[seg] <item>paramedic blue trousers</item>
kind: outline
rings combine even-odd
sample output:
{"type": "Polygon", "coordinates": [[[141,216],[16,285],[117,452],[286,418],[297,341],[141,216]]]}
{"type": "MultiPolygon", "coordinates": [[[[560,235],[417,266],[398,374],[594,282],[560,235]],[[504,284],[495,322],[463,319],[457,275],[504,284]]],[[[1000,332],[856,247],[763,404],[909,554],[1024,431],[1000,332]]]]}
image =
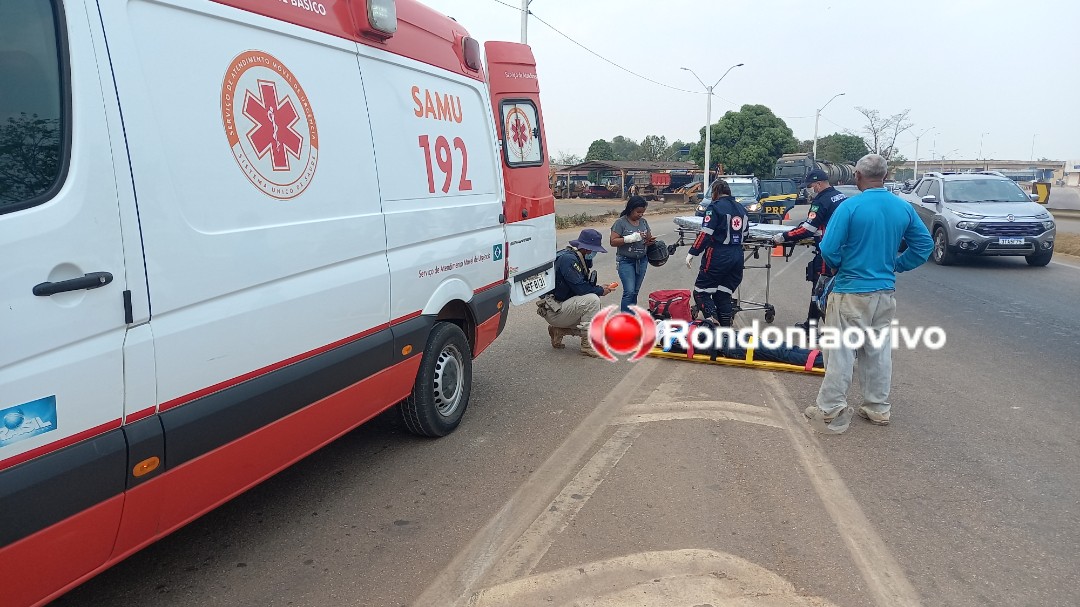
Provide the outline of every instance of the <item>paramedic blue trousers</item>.
{"type": "Polygon", "coordinates": [[[732,296],[742,281],[744,260],[742,247],[738,245],[720,245],[707,248],[702,255],[701,265],[693,289],[695,302],[706,318],[716,318],[722,326],[731,326],[734,314],[732,296]]]}

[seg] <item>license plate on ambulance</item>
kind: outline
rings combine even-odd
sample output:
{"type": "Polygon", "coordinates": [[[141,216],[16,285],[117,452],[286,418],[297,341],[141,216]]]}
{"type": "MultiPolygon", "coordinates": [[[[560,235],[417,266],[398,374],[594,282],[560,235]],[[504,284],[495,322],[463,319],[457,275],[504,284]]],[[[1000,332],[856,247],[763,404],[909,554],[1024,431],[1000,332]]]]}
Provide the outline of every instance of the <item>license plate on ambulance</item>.
{"type": "Polygon", "coordinates": [[[1022,238],[999,238],[998,243],[1000,245],[1024,245],[1026,241],[1022,238]]]}
{"type": "Polygon", "coordinates": [[[544,271],[540,273],[526,278],[521,281],[523,292],[526,296],[546,291],[547,290],[546,275],[544,271]]]}

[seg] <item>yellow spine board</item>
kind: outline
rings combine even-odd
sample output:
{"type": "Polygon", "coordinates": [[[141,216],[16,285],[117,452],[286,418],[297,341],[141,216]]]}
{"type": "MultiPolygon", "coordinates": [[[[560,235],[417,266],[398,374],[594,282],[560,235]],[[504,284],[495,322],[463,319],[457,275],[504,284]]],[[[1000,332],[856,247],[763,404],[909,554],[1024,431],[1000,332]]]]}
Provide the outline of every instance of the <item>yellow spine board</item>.
{"type": "Polygon", "coordinates": [[[748,350],[746,360],[719,357],[712,361],[708,355],[696,354],[692,357],[688,357],[685,353],[665,352],[660,347],[656,347],[647,355],[656,357],[700,363],[713,364],[761,369],[819,375],[824,375],[824,369],[813,367],[809,370],[802,366],[776,362],[755,360],[752,357],[752,350],[748,350]]]}

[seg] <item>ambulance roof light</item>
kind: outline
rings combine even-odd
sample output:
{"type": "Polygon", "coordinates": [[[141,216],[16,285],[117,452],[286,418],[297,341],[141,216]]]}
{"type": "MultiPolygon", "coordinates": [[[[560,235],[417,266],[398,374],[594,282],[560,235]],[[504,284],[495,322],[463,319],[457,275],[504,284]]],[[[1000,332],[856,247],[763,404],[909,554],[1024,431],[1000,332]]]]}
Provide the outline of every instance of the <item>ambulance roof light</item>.
{"type": "Polygon", "coordinates": [[[367,24],[371,30],[370,33],[382,38],[388,38],[392,36],[396,33],[398,26],[398,22],[396,10],[396,0],[367,0],[367,24]]]}
{"type": "Polygon", "coordinates": [[[464,62],[467,68],[473,71],[479,71],[481,67],[481,62],[480,47],[478,41],[471,37],[464,37],[462,40],[464,62]]]}

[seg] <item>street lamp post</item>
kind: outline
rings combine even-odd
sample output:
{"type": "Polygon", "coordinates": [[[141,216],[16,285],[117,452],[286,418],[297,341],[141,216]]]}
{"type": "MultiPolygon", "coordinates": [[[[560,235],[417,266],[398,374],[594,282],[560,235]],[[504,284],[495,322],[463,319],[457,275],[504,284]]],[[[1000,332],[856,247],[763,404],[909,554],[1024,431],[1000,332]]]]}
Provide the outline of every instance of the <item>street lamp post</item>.
{"type": "Polygon", "coordinates": [[[945,164],[946,156],[950,156],[954,153],[960,150],[957,148],[943,154],[940,159],[941,165],[941,172],[945,172],[945,164]]]}
{"type": "Polygon", "coordinates": [[[842,92],[835,95],[825,104],[817,110],[815,118],[815,123],[813,145],[813,155],[815,163],[818,159],[817,152],[818,130],[820,114],[830,102],[838,97],[846,94],[842,92]]]}
{"type": "Polygon", "coordinates": [[[529,12],[528,8],[532,1],[533,0],[521,0],[521,44],[527,44],[527,36],[528,16],[529,12]]]}
{"type": "Polygon", "coordinates": [[[985,132],[980,134],[980,146],[979,150],[978,159],[982,159],[983,147],[984,136],[989,132],[985,132]]]}
{"type": "Polygon", "coordinates": [[[706,192],[709,185],[709,178],[711,147],[711,101],[714,89],[732,69],[745,65],[741,63],[729,67],[720,78],[711,86],[707,86],[694,71],[686,67],[679,68],[692,73],[706,90],[707,96],[707,119],[705,133],[705,149],[703,187],[703,192],[706,192]]]}
{"type": "Polygon", "coordinates": [[[913,179],[917,180],[918,178],[919,145],[919,141],[921,137],[936,127],[929,127],[923,131],[923,132],[916,136],[916,148],[915,153],[914,166],[913,179]]]}

